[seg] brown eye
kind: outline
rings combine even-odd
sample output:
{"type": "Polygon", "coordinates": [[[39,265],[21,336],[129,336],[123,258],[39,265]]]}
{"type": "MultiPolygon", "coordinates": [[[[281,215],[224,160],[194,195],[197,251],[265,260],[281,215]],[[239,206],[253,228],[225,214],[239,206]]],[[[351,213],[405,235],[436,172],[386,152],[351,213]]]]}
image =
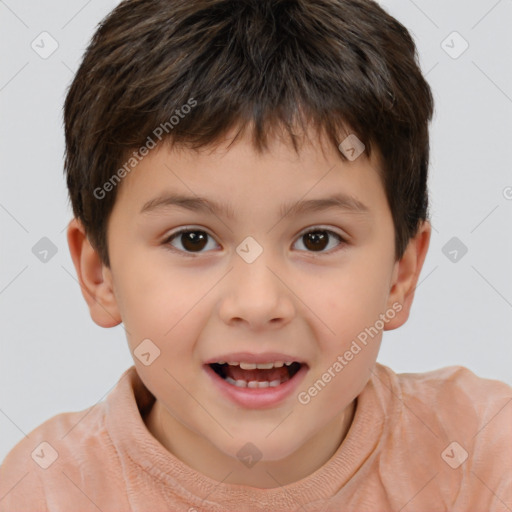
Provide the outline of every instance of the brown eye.
{"type": "Polygon", "coordinates": [[[189,230],[182,230],[175,233],[168,238],[165,243],[169,244],[178,250],[184,252],[188,252],[192,253],[197,252],[203,252],[203,250],[208,244],[209,238],[211,238],[209,234],[201,230],[189,230]],[[177,247],[175,243],[181,244],[181,247],[177,247]]]}
{"type": "Polygon", "coordinates": [[[338,239],[338,243],[333,246],[339,245],[344,242],[343,238],[336,233],[330,230],[318,229],[314,229],[302,234],[298,240],[301,241],[308,252],[327,252],[325,247],[333,248],[332,238],[338,239]]]}
{"type": "Polygon", "coordinates": [[[324,232],[311,232],[304,235],[303,236],[305,246],[310,250],[315,251],[320,251],[324,250],[327,245],[328,241],[328,235],[324,232]]]}

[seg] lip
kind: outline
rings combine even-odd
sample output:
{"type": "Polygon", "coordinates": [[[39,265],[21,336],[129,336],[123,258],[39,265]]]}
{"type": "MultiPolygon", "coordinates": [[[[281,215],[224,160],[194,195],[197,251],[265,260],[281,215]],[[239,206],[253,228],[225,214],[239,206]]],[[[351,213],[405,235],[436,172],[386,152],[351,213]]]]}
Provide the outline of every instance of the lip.
{"type": "Polygon", "coordinates": [[[237,352],[239,353],[234,353],[216,356],[204,362],[207,365],[219,362],[217,361],[236,362],[263,363],[281,361],[285,362],[289,361],[293,362],[306,363],[293,355],[274,352],[267,352],[258,354],[243,352],[237,352]]]}
{"type": "MultiPolygon", "coordinates": [[[[258,388],[240,388],[228,383],[211,368],[207,362],[203,367],[213,382],[216,387],[223,395],[236,404],[242,407],[250,409],[260,409],[274,407],[281,403],[295,391],[304,378],[309,369],[307,365],[303,364],[298,372],[290,379],[276,387],[258,388]]],[[[260,358],[257,360],[241,359],[242,361],[253,362],[269,362],[268,358],[264,360],[260,358]]],[[[238,356],[238,354],[233,354],[230,356],[238,356]]],[[[267,353],[265,357],[269,357],[267,353]]],[[[281,359],[273,359],[276,361],[281,359]]]]}

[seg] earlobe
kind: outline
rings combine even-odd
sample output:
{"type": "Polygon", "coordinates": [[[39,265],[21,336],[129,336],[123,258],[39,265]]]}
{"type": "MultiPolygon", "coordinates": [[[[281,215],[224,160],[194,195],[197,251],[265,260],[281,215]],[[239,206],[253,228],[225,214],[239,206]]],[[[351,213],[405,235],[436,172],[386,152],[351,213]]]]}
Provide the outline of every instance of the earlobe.
{"type": "Polygon", "coordinates": [[[431,226],[428,221],[424,221],[420,227],[416,235],[410,240],[402,257],[395,265],[391,289],[388,300],[388,308],[393,308],[397,313],[394,318],[386,324],[385,330],[392,330],[397,328],[404,324],[408,319],[419,277],[428,250],[431,233],[431,226]],[[399,312],[398,304],[402,305],[399,312]]]}
{"type": "Polygon", "coordinates": [[[78,219],[74,218],[68,225],[67,234],[68,245],[82,293],[88,305],[91,317],[96,324],[102,327],[113,327],[122,322],[113,288],[112,275],[110,269],[103,264],[97,252],[87,238],[84,227],[78,219]]]}

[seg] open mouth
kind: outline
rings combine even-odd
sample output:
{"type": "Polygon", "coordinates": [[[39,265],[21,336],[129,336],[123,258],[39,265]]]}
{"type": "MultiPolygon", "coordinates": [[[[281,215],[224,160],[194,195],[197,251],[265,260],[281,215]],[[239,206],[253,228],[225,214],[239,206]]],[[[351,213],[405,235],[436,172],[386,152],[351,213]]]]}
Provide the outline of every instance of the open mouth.
{"type": "Polygon", "coordinates": [[[227,363],[220,362],[209,364],[209,365],[217,375],[233,386],[244,388],[259,388],[276,387],[293,378],[305,363],[295,362],[277,363],[251,364],[227,363]]]}

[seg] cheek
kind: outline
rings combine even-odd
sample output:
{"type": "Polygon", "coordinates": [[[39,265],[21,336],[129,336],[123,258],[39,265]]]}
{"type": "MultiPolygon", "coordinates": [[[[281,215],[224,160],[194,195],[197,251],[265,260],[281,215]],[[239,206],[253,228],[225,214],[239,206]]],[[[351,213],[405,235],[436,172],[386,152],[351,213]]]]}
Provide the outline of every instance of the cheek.
{"type": "Polygon", "coordinates": [[[131,264],[118,273],[117,280],[120,284],[116,288],[116,295],[129,341],[132,347],[145,338],[155,339],[158,344],[164,346],[174,334],[182,329],[183,320],[187,318],[187,314],[193,307],[201,293],[201,287],[191,284],[184,273],[176,272],[169,268],[149,264],[148,260],[138,265],[135,258],[131,264]]]}
{"type": "Polygon", "coordinates": [[[139,372],[147,376],[148,382],[152,379],[153,389],[159,389],[159,385],[164,382],[167,389],[173,389],[176,393],[181,391],[167,371],[174,375],[182,382],[191,374],[191,369],[201,363],[195,359],[195,347],[204,326],[204,320],[212,306],[206,296],[211,286],[211,279],[203,279],[196,276],[193,280],[187,272],[154,265],[140,268],[134,266],[126,273],[122,293],[123,309],[122,313],[127,335],[128,343],[134,357],[134,361],[139,372]],[[136,356],[141,350],[143,341],[148,339],[156,345],[158,356],[148,368],[136,356]]]}
{"type": "MultiPolygon", "coordinates": [[[[324,364],[329,362],[334,357],[345,352],[358,337],[364,341],[366,329],[370,329],[372,336],[367,336],[368,343],[357,357],[358,360],[369,360],[377,355],[381,334],[375,334],[375,326],[381,316],[386,310],[389,291],[388,286],[389,277],[382,265],[361,265],[351,266],[326,276],[321,280],[316,279],[315,293],[307,295],[308,300],[304,301],[308,307],[321,321],[316,320],[312,325],[317,325],[316,337],[323,346],[323,351],[326,357],[324,364]]],[[[313,289],[312,283],[303,290],[313,289]]],[[[382,327],[379,322],[376,327],[382,327]]]]}
{"type": "Polygon", "coordinates": [[[381,313],[386,306],[389,292],[388,282],[390,278],[383,268],[377,265],[371,266],[355,265],[327,275],[321,282],[316,278],[314,288],[312,283],[306,290],[314,290],[316,292],[307,294],[309,306],[329,318],[332,323],[341,324],[373,320],[381,313]]]}

